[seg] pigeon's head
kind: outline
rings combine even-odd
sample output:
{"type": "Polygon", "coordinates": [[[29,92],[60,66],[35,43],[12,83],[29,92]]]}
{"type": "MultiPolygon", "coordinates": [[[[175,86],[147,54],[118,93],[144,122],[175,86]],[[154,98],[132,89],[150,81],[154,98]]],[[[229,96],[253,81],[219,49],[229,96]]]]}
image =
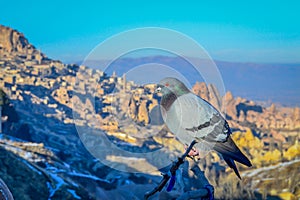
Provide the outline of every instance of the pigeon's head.
{"type": "Polygon", "coordinates": [[[190,92],[188,88],[179,80],[175,78],[171,77],[169,77],[162,79],[159,83],[158,85],[157,83],[156,93],[162,93],[163,97],[165,95],[171,94],[172,93],[176,95],[177,97],[190,92]]]}

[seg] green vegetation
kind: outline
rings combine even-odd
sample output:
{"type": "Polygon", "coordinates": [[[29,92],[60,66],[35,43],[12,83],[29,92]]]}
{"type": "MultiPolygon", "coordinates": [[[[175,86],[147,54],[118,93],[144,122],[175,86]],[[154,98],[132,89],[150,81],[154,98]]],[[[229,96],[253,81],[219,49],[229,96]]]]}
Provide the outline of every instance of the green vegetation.
{"type": "Polygon", "coordinates": [[[4,91],[0,88],[0,105],[2,108],[2,116],[7,116],[9,122],[17,122],[19,121],[19,117],[13,106],[10,103],[9,99],[4,91]]]}
{"type": "Polygon", "coordinates": [[[7,100],[5,92],[0,88],[0,106],[2,106],[7,103],[8,100],[7,100]]]}

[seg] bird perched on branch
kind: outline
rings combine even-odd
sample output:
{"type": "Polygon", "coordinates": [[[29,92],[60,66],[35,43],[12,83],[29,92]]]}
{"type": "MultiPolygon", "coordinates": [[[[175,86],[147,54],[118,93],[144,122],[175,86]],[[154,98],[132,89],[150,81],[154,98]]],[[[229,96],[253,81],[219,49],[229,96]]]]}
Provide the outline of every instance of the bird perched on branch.
{"type": "Polygon", "coordinates": [[[232,168],[237,176],[241,179],[240,175],[235,164],[236,161],[250,167],[252,165],[248,158],[241,152],[232,139],[230,135],[232,133],[227,122],[217,109],[216,109],[208,102],[191,92],[182,82],[175,78],[168,77],[160,81],[156,89],[156,93],[161,93],[162,95],[161,101],[162,115],[165,123],[171,132],[183,143],[187,145],[191,143],[194,139],[199,142],[194,146],[201,151],[208,151],[212,149],[221,154],[223,158],[230,168],[232,168]]]}

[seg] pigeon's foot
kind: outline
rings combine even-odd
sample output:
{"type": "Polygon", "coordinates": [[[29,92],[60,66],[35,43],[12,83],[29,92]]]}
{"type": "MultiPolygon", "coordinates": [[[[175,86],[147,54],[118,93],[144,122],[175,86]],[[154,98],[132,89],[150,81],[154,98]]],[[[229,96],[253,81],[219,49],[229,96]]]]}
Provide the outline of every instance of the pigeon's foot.
{"type": "MultiPolygon", "coordinates": [[[[193,147],[188,154],[188,157],[194,158],[198,156],[199,156],[199,151],[195,148],[193,147]]],[[[187,147],[189,146],[185,145],[185,149],[189,148],[187,147]]]]}

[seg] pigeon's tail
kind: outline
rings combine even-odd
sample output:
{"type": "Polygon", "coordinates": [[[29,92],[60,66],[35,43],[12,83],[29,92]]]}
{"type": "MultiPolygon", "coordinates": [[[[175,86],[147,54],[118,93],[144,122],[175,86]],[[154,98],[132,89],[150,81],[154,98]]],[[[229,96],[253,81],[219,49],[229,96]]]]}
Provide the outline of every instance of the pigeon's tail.
{"type": "Polygon", "coordinates": [[[250,161],[239,149],[234,142],[230,136],[229,136],[226,142],[222,143],[221,142],[217,142],[213,148],[222,155],[223,158],[228,165],[230,167],[234,170],[237,176],[241,179],[241,178],[238,171],[234,161],[236,161],[249,167],[253,166],[252,165],[250,161]]]}
{"type": "Polygon", "coordinates": [[[223,158],[230,168],[232,168],[237,176],[238,176],[239,179],[241,179],[241,177],[235,164],[234,160],[225,156],[223,156],[223,158]]]}

